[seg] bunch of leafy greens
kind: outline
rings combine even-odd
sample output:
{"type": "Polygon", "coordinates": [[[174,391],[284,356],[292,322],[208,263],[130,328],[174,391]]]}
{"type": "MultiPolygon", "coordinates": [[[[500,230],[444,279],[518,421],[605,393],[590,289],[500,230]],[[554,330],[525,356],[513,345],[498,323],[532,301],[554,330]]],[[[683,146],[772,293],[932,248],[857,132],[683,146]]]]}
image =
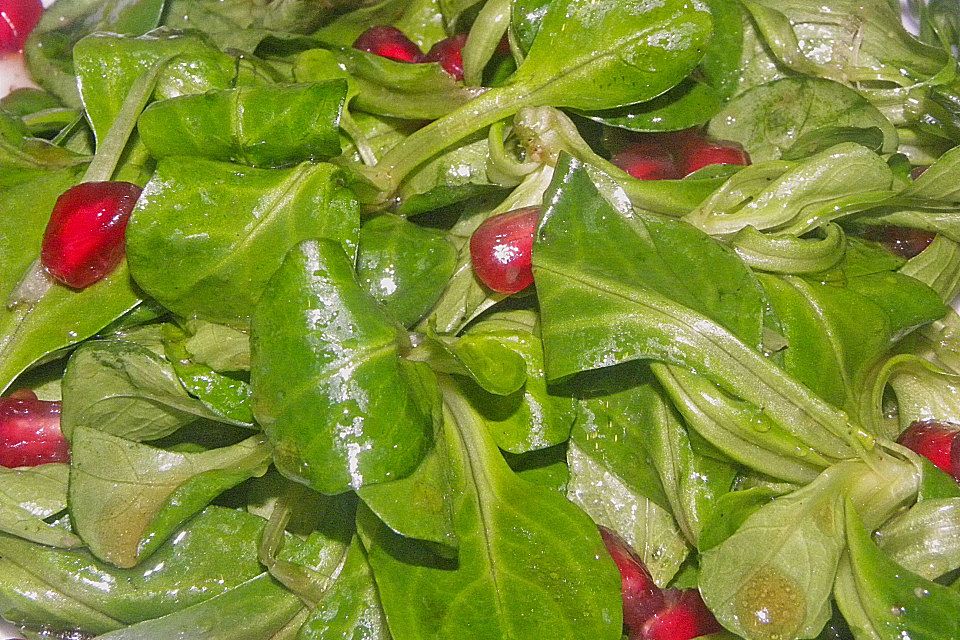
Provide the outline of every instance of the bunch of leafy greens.
{"type": "Polygon", "coordinates": [[[960,317],[946,306],[960,293],[960,90],[955,53],[960,15],[949,1],[921,6],[919,38],[904,31],[891,2],[745,0],[385,0],[375,4],[334,0],[58,0],[29,39],[25,56],[41,90],[17,91],[0,102],[0,297],[0,390],[31,388],[45,398],[60,399],[71,462],[0,472],[0,613],[33,637],[355,640],[621,640],[621,580],[596,528],[609,527],[638,551],[660,587],[697,588],[729,638],[942,638],[960,635],[960,486],[930,463],[893,442],[913,420],[960,422],[960,317]],[[108,278],[80,292],[56,285],[36,300],[21,300],[16,288],[36,260],[49,212],[60,193],[82,180],[131,180],[144,188],[128,227],[126,261],[108,278]],[[637,181],[607,159],[633,136],[697,127],[746,147],[754,165],[705,169],[682,180],[637,181]],[[469,237],[488,217],[525,206],[542,207],[533,256],[535,289],[511,297],[489,291],[472,274],[469,237]],[[360,32],[384,23],[398,27],[424,50],[453,33],[468,33],[462,83],[433,64],[404,64],[351,48],[360,32]],[[936,233],[932,245],[908,261],[863,238],[864,229],[891,225],[936,233]],[[931,166],[914,180],[910,164],[931,166]]]}

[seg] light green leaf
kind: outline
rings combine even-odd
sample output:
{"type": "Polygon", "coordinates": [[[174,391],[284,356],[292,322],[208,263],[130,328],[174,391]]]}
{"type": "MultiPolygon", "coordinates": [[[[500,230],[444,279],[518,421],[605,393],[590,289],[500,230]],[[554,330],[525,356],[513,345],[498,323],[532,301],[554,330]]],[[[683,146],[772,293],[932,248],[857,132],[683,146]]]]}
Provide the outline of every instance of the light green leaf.
{"type": "Polygon", "coordinates": [[[37,466],[17,469],[0,468],[0,531],[40,544],[56,547],[75,547],[83,545],[81,540],[59,524],[48,524],[45,520],[62,512],[67,508],[67,484],[69,468],[66,464],[51,463],[37,466]]]}
{"type": "Polygon", "coordinates": [[[39,255],[42,236],[56,199],[76,182],[78,176],[71,170],[62,170],[13,188],[0,191],[0,265],[0,318],[0,389],[5,389],[26,369],[63,349],[90,337],[138,304],[140,296],[134,290],[126,267],[123,263],[107,278],[81,291],[76,291],[63,286],[54,286],[33,305],[22,303],[12,308],[5,304],[39,255]]]}
{"type": "Polygon", "coordinates": [[[595,459],[574,440],[569,446],[567,459],[570,470],[570,479],[567,486],[567,498],[587,513],[595,522],[616,532],[638,553],[658,585],[666,585],[678,571],[690,550],[671,512],[635,490],[611,469],[595,459]]]}
{"type": "Polygon", "coordinates": [[[880,549],[900,565],[930,581],[960,567],[960,499],[956,498],[922,500],[906,512],[897,516],[878,530],[875,539],[880,549]]]}
{"type": "Polygon", "coordinates": [[[199,321],[187,322],[187,328],[191,336],[186,340],[185,347],[194,363],[205,365],[218,372],[227,372],[248,371],[250,367],[250,355],[249,334],[227,326],[199,321]]]}
{"type": "Polygon", "coordinates": [[[842,143],[795,164],[755,165],[732,177],[697,209],[684,219],[713,236],[728,236],[750,226],[762,231],[770,230],[800,235],[832,220],[871,208],[893,195],[893,175],[885,160],[869,149],[855,143],[842,143]],[[746,189],[742,186],[747,177],[757,175],[757,180],[746,189]],[[787,169],[777,176],[775,170],[780,167],[787,169]],[[764,175],[768,167],[773,170],[764,175]]]}
{"type": "MultiPolygon", "coordinates": [[[[4,617],[36,630],[47,624],[52,631],[73,631],[78,628],[91,635],[118,629],[124,625],[164,616],[195,605],[235,588],[263,573],[256,554],[256,545],[264,526],[263,519],[239,511],[209,506],[156,551],[149,562],[132,569],[118,569],[95,558],[86,550],[65,551],[34,544],[12,536],[0,535],[0,600],[4,617]]],[[[299,540],[291,537],[287,542],[293,552],[301,547],[299,540]]]]}
{"type": "Polygon", "coordinates": [[[146,346],[132,341],[112,339],[85,343],[71,357],[63,378],[63,409],[61,427],[69,438],[77,427],[88,427],[133,441],[147,441],[162,438],[184,426],[202,418],[239,425],[251,425],[212,409],[188,394],[171,363],[146,346]]]}
{"type": "Polygon", "coordinates": [[[119,567],[130,568],[157,549],[186,519],[200,511],[220,493],[250,477],[265,474],[270,454],[261,437],[257,436],[232,446],[195,453],[177,453],[147,446],[79,425],[73,432],[69,498],[72,519],[78,533],[95,556],[119,567]]]}
{"type": "Polygon", "coordinates": [[[708,133],[718,139],[735,141],[743,145],[754,163],[778,159],[801,138],[825,127],[878,127],[883,133],[882,152],[889,153],[896,151],[898,143],[897,131],[891,122],[874,106],[854,90],[842,84],[823,78],[800,77],[783,79],[753,87],[732,100],[710,122],[708,133]]]}
{"type": "Polygon", "coordinates": [[[750,515],[736,533],[701,556],[700,589],[706,603],[725,627],[749,640],[768,640],[772,638],[811,638],[817,635],[830,617],[829,598],[844,542],[843,507],[843,485],[847,478],[842,467],[825,473],[807,487],[769,503],[750,515]]]}

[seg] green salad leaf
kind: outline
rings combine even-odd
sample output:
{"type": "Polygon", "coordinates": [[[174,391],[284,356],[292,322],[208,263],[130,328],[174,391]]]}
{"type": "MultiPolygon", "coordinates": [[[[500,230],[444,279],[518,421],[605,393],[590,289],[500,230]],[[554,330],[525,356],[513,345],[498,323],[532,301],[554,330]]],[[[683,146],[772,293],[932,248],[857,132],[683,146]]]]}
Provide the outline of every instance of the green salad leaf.
{"type": "Polygon", "coordinates": [[[432,422],[426,414],[409,379],[416,365],[400,360],[400,328],[385,316],[373,298],[359,286],[351,264],[341,245],[329,240],[305,241],[290,251],[257,308],[252,321],[252,381],[254,413],[272,441],[274,461],[282,472],[322,492],[332,493],[401,478],[414,471],[429,446],[432,422]]]}

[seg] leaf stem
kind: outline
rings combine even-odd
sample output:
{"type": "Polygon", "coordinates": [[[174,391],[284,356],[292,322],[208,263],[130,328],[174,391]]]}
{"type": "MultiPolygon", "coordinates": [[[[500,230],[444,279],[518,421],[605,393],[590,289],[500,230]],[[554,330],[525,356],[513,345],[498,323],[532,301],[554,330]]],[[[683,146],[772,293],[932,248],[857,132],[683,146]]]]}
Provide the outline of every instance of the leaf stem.
{"type": "Polygon", "coordinates": [[[517,112],[529,97],[529,93],[523,83],[491,89],[444,117],[415,132],[402,143],[388,152],[377,166],[376,184],[387,196],[391,195],[410,172],[446,148],[475,132],[517,112]]]}

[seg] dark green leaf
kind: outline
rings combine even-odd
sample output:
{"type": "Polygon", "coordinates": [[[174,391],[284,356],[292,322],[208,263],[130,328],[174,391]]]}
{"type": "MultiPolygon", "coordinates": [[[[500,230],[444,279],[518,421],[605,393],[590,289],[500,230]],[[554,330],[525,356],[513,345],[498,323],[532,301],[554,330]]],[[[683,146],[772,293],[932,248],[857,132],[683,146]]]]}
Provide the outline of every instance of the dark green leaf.
{"type": "Polygon", "coordinates": [[[296,636],[297,640],[390,640],[390,634],[366,555],[359,540],[355,540],[351,545],[343,565],[335,581],[325,592],[322,600],[318,602],[296,636]]]}
{"type": "Polygon", "coordinates": [[[21,118],[39,112],[61,107],[60,101],[52,95],[40,89],[26,87],[15,89],[0,99],[0,108],[12,115],[21,118]]]}
{"type": "Polygon", "coordinates": [[[847,507],[846,522],[848,552],[837,580],[836,594],[839,607],[846,617],[855,621],[853,627],[870,625],[860,633],[884,640],[900,639],[905,636],[920,638],[948,638],[960,634],[960,593],[912,573],[899,565],[878,548],[854,507],[847,507]]]}
{"type": "Polygon", "coordinates": [[[715,88],[703,82],[688,78],[669,91],[647,102],[611,110],[582,113],[588,117],[605,125],[638,132],[676,131],[702,125],[721,109],[723,105],[721,96],[715,88]]]}
{"type": "Polygon", "coordinates": [[[171,156],[193,156],[237,162],[254,166],[284,166],[308,160],[326,159],[340,154],[339,122],[346,91],[346,82],[334,81],[323,83],[245,87],[179,97],[154,103],[139,117],[138,130],[142,140],[155,158],[171,156]]]}
{"type": "Polygon", "coordinates": [[[942,317],[946,311],[939,297],[931,289],[911,278],[893,272],[847,277],[842,284],[826,284],[790,276],[760,276],[788,344],[783,354],[784,368],[798,380],[836,406],[854,410],[860,398],[863,375],[902,336],[917,327],[942,317]]]}
{"type": "Polygon", "coordinates": [[[670,503],[646,447],[644,430],[654,428],[661,422],[676,420],[671,410],[659,397],[636,365],[623,365],[606,381],[621,380],[625,390],[584,401],[579,420],[574,429],[567,455],[570,472],[567,494],[570,500],[582,508],[598,523],[615,531],[639,553],[658,584],[665,584],[673,577],[688,554],[689,548],[670,510],[670,503]],[[626,419],[614,406],[628,404],[633,413],[626,419]]]}
{"type": "Polygon", "coordinates": [[[539,31],[545,15],[551,3],[551,0],[512,0],[511,23],[512,35],[520,49],[524,54],[530,49],[539,31]]]}
{"type": "MultiPolygon", "coordinates": [[[[561,391],[548,387],[543,368],[543,348],[535,323],[535,316],[519,312],[510,316],[493,316],[472,326],[455,345],[459,351],[469,348],[481,356],[485,355],[493,366],[497,352],[506,349],[515,358],[519,356],[525,372],[520,387],[495,397],[492,385],[481,380],[479,386],[467,383],[463,387],[463,391],[486,421],[498,446],[511,453],[522,453],[557,445],[567,440],[576,415],[576,401],[561,391]]],[[[507,372],[500,372],[488,365],[489,378],[508,379],[507,372]]]]}
{"type": "Polygon", "coordinates": [[[56,5],[45,10],[24,49],[25,58],[34,79],[66,104],[76,107],[81,106],[72,56],[73,46],[83,37],[96,31],[101,31],[138,36],[158,26],[166,0],[113,0],[109,2],[98,0],[61,0],[56,5]]]}
{"type": "Polygon", "coordinates": [[[760,354],[763,297],[752,274],[730,250],[683,223],[640,212],[620,213],[602,198],[579,163],[567,161],[559,165],[552,187],[544,199],[550,204],[541,221],[533,253],[534,273],[540,303],[548,380],[636,359],[655,359],[697,371],[755,406],[762,407],[799,439],[823,454],[839,458],[851,455],[847,417],[820,400],[760,354]]]}
{"type": "Polygon", "coordinates": [[[699,68],[701,78],[688,78],[672,89],[650,101],[611,111],[586,115],[605,124],[634,131],[673,131],[702,125],[721,109],[724,101],[734,93],[739,82],[741,56],[743,44],[744,19],[739,4],[734,0],[707,0],[713,20],[713,34],[699,68]]]}
{"type": "MultiPolygon", "coordinates": [[[[676,419],[670,407],[662,401],[649,379],[649,375],[639,363],[629,363],[604,371],[588,374],[594,380],[576,380],[577,394],[583,396],[577,419],[571,434],[571,451],[567,454],[574,477],[577,469],[574,458],[578,459],[595,475],[601,474],[615,480],[630,494],[651,500],[665,510],[671,508],[662,483],[647,450],[645,431],[654,423],[676,419]]],[[[604,484],[592,488],[602,498],[604,484]]],[[[629,537],[625,530],[620,533],[629,537]]]]}
{"type": "Polygon", "coordinates": [[[439,299],[456,266],[457,250],[439,231],[422,227],[392,215],[383,215],[368,221],[360,230],[357,272],[359,280],[367,290],[393,317],[406,327],[415,324],[439,299]]]}
{"type": "Polygon", "coordinates": [[[83,104],[97,140],[100,144],[122,108],[131,88],[139,77],[162,60],[173,57],[160,74],[155,92],[158,98],[168,98],[231,86],[236,72],[236,62],[232,57],[222,53],[196,33],[182,34],[161,31],[140,37],[126,37],[115,34],[97,34],[85,37],[74,48],[74,58],[83,104]]]}
{"type": "Polygon", "coordinates": [[[718,500],[713,510],[704,523],[698,545],[699,553],[704,553],[722,543],[735,533],[746,521],[752,514],[778,496],[779,494],[770,489],[762,487],[755,487],[744,490],[732,491],[721,496],[718,500]]]}
{"type": "Polygon", "coordinates": [[[527,379],[525,359],[516,351],[505,345],[494,337],[483,335],[465,335],[460,338],[451,338],[428,334],[419,346],[408,355],[411,360],[427,362],[435,371],[462,376],[473,382],[485,392],[501,397],[515,395],[524,385],[527,379]]]}
{"type": "Polygon", "coordinates": [[[536,485],[555,490],[565,496],[570,478],[570,473],[567,463],[567,447],[565,443],[559,445],[522,454],[515,454],[503,453],[508,464],[519,477],[536,485]]]}
{"type": "Polygon", "coordinates": [[[408,543],[381,525],[369,511],[361,512],[358,522],[393,636],[398,640],[509,638],[517,640],[543,636],[558,639],[615,640],[621,637],[620,577],[604,549],[594,523],[560,495],[517,478],[504,461],[480,419],[467,402],[448,387],[444,397],[448,407],[444,427],[448,451],[459,489],[455,495],[454,523],[460,541],[458,562],[443,561],[422,547],[408,543]]]}
{"type": "Polygon", "coordinates": [[[360,3],[353,0],[338,0],[322,1],[306,0],[262,1],[252,2],[248,0],[219,0],[215,3],[204,0],[166,0],[169,6],[166,12],[164,24],[174,29],[197,29],[212,35],[224,48],[237,48],[251,53],[264,38],[272,34],[308,34],[339,8],[351,8],[360,3]]]}
{"type": "Polygon", "coordinates": [[[401,361],[399,351],[400,328],[386,319],[376,302],[358,284],[351,263],[340,245],[328,240],[305,241],[290,252],[257,307],[252,324],[252,383],[254,394],[254,413],[274,444],[274,461],[283,473],[328,494],[408,476],[414,471],[429,446],[431,420],[420,405],[409,380],[414,364],[401,361]]]}
{"type": "Polygon", "coordinates": [[[34,137],[21,120],[0,110],[0,188],[8,188],[41,177],[46,172],[83,165],[89,162],[89,157],[52,144],[45,140],[34,137]]]}
{"type": "Polygon", "coordinates": [[[435,544],[437,552],[449,556],[457,547],[456,534],[453,529],[451,497],[453,493],[449,476],[446,454],[446,445],[441,434],[436,436],[434,447],[426,455],[418,468],[409,477],[360,488],[358,494],[370,510],[392,530],[402,536],[435,544]]]}
{"type": "Polygon", "coordinates": [[[357,204],[350,192],[342,186],[338,169],[328,164],[305,164],[282,170],[257,169],[196,158],[162,159],[152,180],[146,186],[128,225],[127,252],[132,272],[139,285],[162,304],[180,315],[229,324],[243,324],[288,250],[304,239],[322,237],[338,240],[351,255],[355,252],[359,224],[357,204]]]}

